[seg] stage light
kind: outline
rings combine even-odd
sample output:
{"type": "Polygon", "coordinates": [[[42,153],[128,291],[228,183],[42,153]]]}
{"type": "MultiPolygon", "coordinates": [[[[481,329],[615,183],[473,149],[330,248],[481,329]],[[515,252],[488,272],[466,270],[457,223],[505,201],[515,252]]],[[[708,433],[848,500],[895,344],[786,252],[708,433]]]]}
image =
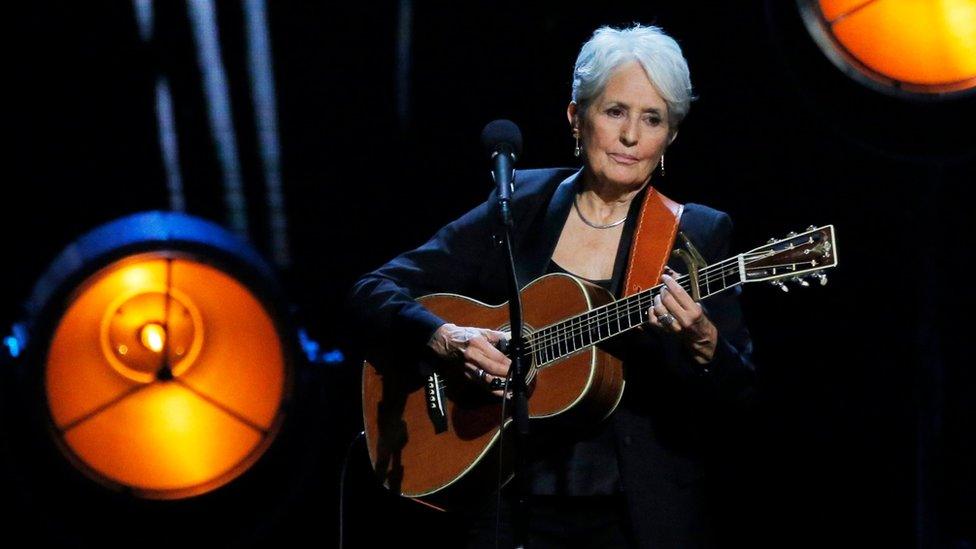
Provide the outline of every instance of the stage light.
{"type": "Polygon", "coordinates": [[[822,50],[833,63],[854,79],[875,89],[902,97],[925,98],[941,98],[971,93],[976,89],[976,0],[797,0],[807,28],[822,50]]]}
{"type": "Polygon", "coordinates": [[[254,251],[223,229],[211,223],[180,214],[146,212],[99,227],[67,248],[38,283],[28,309],[32,309],[26,357],[21,366],[32,385],[53,446],[78,470],[102,485],[148,499],[180,499],[209,492],[239,477],[260,459],[278,434],[290,397],[295,342],[270,268],[254,251]]]}

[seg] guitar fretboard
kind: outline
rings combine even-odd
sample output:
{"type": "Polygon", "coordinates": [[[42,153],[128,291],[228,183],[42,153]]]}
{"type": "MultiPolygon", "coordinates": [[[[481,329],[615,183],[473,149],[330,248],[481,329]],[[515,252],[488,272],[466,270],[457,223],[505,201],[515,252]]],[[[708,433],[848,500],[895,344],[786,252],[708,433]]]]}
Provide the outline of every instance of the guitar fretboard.
{"type": "MultiPolygon", "coordinates": [[[[662,284],[541,329],[531,335],[528,340],[527,356],[538,369],[576,352],[625,332],[646,322],[648,313],[656,297],[666,287],[662,284]]],[[[743,255],[740,255],[698,270],[699,298],[704,299],[742,283],[744,275],[743,255]]],[[[689,275],[680,275],[674,280],[690,294],[692,281],[689,275]]]]}

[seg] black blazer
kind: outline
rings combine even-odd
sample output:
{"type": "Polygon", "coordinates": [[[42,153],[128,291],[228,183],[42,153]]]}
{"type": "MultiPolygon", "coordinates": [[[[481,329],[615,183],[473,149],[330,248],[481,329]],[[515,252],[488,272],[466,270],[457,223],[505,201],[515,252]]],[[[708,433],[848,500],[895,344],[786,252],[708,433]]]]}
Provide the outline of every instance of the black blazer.
{"type": "MultiPolygon", "coordinates": [[[[752,402],[756,376],[750,359],[751,343],[738,303],[738,287],[708,299],[703,305],[721,334],[716,355],[706,369],[694,363],[680,343],[647,330],[628,332],[621,343],[627,384],[623,401],[610,418],[617,442],[621,479],[636,537],[647,547],[683,547],[707,545],[709,537],[704,492],[704,462],[709,446],[709,419],[729,408],[752,402]]],[[[350,310],[361,344],[379,354],[385,349],[422,351],[435,330],[445,322],[414,301],[416,297],[437,292],[457,293],[489,303],[504,302],[507,294],[503,250],[498,246],[495,195],[436,233],[426,244],[401,255],[358,280],[350,295],[350,310]]],[[[570,210],[579,171],[568,169],[519,170],[512,207],[515,221],[515,256],[519,282],[522,286],[544,274],[570,210]]],[[[729,215],[698,204],[686,204],[679,227],[690,238],[709,263],[727,258],[731,225],[729,215]]],[[[638,208],[632,208],[622,239],[633,233],[638,208]]],[[[618,254],[614,278],[619,280],[627,258],[618,254]]],[[[668,264],[678,272],[685,272],[683,263],[673,261],[668,264]]]]}

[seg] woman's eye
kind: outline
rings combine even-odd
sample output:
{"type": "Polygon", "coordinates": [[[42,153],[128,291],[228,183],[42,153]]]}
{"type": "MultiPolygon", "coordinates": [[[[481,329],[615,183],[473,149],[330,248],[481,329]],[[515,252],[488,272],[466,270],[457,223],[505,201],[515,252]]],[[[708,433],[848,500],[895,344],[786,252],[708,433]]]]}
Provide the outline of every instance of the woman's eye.
{"type": "Polygon", "coordinates": [[[616,108],[611,108],[607,110],[607,114],[611,116],[612,117],[618,117],[622,115],[623,113],[622,109],[616,108]]]}
{"type": "Polygon", "coordinates": [[[661,118],[657,117],[647,117],[645,120],[649,125],[654,126],[658,126],[661,122],[661,118]]]}

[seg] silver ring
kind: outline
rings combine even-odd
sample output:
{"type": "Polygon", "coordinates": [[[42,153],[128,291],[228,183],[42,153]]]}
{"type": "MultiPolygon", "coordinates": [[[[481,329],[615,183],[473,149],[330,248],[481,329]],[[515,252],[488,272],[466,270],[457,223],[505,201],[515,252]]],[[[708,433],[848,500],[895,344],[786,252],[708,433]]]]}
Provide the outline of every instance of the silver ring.
{"type": "Polygon", "coordinates": [[[665,327],[669,327],[674,323],[675,317],[669,313],[658,317],[659,322],[665,327]]]}
{"type": "Polygon", "coordinates": [[[487,374],[487,372],[483,369],[479,368],[478,375],[479,380],[484,380],[487,374]]]}
{"type": "Polygon", "coordinates": [[[494,377],[489,384],[492,389],[501,389],[507,385],[507,380],[500,377],[494,377]]]}

